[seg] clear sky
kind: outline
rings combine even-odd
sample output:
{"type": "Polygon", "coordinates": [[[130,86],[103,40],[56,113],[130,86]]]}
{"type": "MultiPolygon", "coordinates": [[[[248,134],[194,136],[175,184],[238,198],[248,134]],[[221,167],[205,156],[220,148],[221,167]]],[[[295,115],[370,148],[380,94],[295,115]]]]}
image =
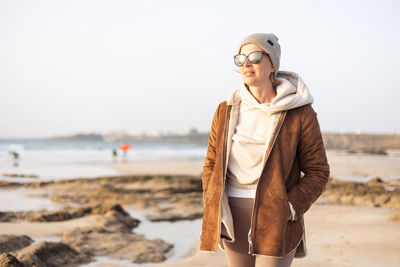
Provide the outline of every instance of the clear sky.
{"type": "Polygon", "coordinates": [[[30,1],[0,0],[0,138],[13,137],[44,137],[90,131],[101,132],[124,130],[132,132],[184,130],[191,128],[208,131],[215,108],[232,90],[240,88],[240,76],[235,70],[232,57],[237,51],[237,46],[246,35],[256,32],[273,32],[278,36],[282,48],[281,69],[299,73],[308,86],[315,100],[313,106],[317,112],[322,130],[327,131],[400,133],[400,85],[398,81],[400,57],[400,1],[341,0],[331,1],[227,1],[205,0],[198,1],[152,0],[141,1],[127,0],[30,1]]]}

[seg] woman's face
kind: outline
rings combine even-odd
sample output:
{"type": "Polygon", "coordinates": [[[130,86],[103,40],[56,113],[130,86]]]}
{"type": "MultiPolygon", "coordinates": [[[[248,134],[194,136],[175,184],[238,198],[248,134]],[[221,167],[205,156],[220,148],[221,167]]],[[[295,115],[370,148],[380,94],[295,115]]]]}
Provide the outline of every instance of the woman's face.
{"type": "MultiPolygon", "coordinates": [[[[240,71],[243,82],[249,86],[261,86],[266,83],[271,82],[270,78],[270,73],[275,71],[270,60],[268,56],[263,55],[261,62],[258,64],[253,64],[247,59],[241,68],[240,66],[240,71]]],[[[250,43],[245,45],[241,48],[240,54],[245,54],[247,57],[251,53],[255,51],[263,51],[258,45],[250,43]]]]}

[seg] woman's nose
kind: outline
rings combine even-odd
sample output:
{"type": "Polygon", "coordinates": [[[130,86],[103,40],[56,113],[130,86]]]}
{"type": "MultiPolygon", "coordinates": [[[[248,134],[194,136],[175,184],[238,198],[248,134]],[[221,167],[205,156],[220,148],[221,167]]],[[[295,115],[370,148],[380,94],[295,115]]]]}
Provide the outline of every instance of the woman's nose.
{"type": "Polygon", "coordinates": [[[245,65],[246,67],[251,66],[251,63],[247,57],[244,63],[244,67],[245,65]]]}

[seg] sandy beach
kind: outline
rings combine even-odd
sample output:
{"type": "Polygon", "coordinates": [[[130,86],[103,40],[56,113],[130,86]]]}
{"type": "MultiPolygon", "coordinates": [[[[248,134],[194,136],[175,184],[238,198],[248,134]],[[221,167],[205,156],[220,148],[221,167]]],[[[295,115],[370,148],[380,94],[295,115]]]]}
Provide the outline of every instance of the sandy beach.
{"type": "MultiPolygon", "coordinates": [[[[103,225],[118,225],[112,235],[123,234],[127,225],[133,224],[130,218],[121,219],[122,213],[118,215],[119,208],[114,206],[92,208],[100,203],[120,203],[132,217],[143,218],[135,210],[151,207],[154,214],[145,221],[143,231],[148,232],[162,225],[153,224],[148,220],[161,221],[172,221],[179,220],[183,222],[182,234],[191,232],[191,244],[184,243],[187,249],[180,247],[180,256],[156,263],[148,263],[142,266],[163,266],[168,267],[227,266],[224,252],[219,250],[215,253],[200,252],[198,238],[200,229],[197,222],[195,229],[184,229],[187,225],[184,220],[199,220],[201,216],[201,188],[199,188],[202,161],[180,161],[178,162],[137,162],[100,164],[102,167],[111,168],[119,172],[122,176],[115,176],[111,183],[109,178],[83,179],[35,184],[35,186],[24,186],[23,190],[33,190],[36,196],[50,199],[60,205],[80,202],[85,205],[92,205],[91,211],[75,218],[61,219],[57,217],[70,215],[52,211],[57,220],[52,219],[42,222],[43,214],[34,213],[18,215],[27,217],[28,221],[13,220],[0,222],[0,235],[26,235],[38,242],[44,240],[57,242],[61,240],[79,248],[77,241],[66,237],[66,233],[73,233],[78,229],[94,229],[103,225]],[[171,199],[171,204],[165,203],[165,199],[171,199]]],[[[399,220],[388,220],[397,206],[394,196],[391,201],[383,200],[382,195],[370,201],[372,195],[357,197],[357,191],[350,199],[346,192],[346,184],[337,184],[330,180],[330,187],[305,215],[305,223],[308,254],[305,258],[295,258],[292,267],[315,266],[400,266],[400,227],[399,220]],[[348,203],[354,205],[341,205],[337,203],[348,203]]],[[[373,155],[345,154],[336,152],[328,152],[329,161],[331,166],[332,177],[353,179],[357,178],[390,177],[397,183],[400,176],[400,157],[388,157],[373,155]]],[[[120,266],[141,266],[124,260],[103,260],[99,259],[87,266],[115,267],[120,266]]],[[[1,190],[16,190],[12,184],[1,190]]],[[[376,191],[375,182],[370,185],[372,193],[376,191]]],[[[166,224],[160,231],[164,229],[175,229],[166,224]]],[[[83,238],[92,238],[96,244],[97,235],[83,238]]],[[[155,231],[153,239],[159,235],[155,231]]],[[[83,212],[78,209],[74,214],[83,212]]]]}
{"type": "MultiPolygon", "coordinates": [[[[336,205],[328,205],[315,203],[305,215],[306,235],[308,254],[305,258],[294,259],[292,266],[296,267],[317,266],[400,266],[400,261],[400,225],[387,220],[387,216],[393,208],[379,208],[364,206],[336,205]]],[[[328,156],[331,169],[331,177],[345,178],[364,177],[400,177],[400,157],[393,158],[377,155],[349,154],[335,151],[329,151],[328,156]]],[[[108,165],[125,174],[155,174],[160,173],[183,174],[200,174],[202,170],[202,161],[194,162],[171,162],[154,164],[150,163],[144,163],[112,164],[108,165]]],[[[208,253],[195,250],[192,255],[176,263],[161,265],[168,267],[227,266],[224,252],[219,250],[215,253],[208,253]]]]}
{"type": "MultiPolygon", "coordinates": [[[[378,208],[362,206],[334,205],[327,205],[315,203],[305,215],[306,235],[308,254],[305,258],[295,258],[292,267],[318,266],[400,266],[400,261],[400,224],[396,224],[387,220],[387,214],[391,212],[392,208],[378,208]]],[[[392,158],[376,155],[350,154],[334,151],[327,152],[331,169],[331,177],[400,177],[400,157],[392,158]]],[[[203,161],[190,162],[176,162],[158,163],[156,167],[153,163],[110,164],[108,166],[126,174],[153,174],[160,173],[183,174],[201,174],[203,161]]],[[[167,267],[227,266],[224,252],[219,250],[215,253],[209,253],[196,250],[191,253],[195,254],[174,264],[160,265],[167,267]]]]}
{"type": "MultiPolygon", "coordinates": [[[[389,157],[382,155],[354,154],[338,151],[327,151],[328,160],[330,165],[331,177],[337,178],[344,177],[383,177],[400,178],[400,157],[389,157]]],[[[203,163],[202,159],[197,161],[161,162],[127,162],[102,164],[101,166],[103,166],[114,169],[124,174],[135,175],[155,174],[192,175],[200,175],[202,171],[203,163]]]]}
{"type": "MultiPolygon", "coordinates": [[[[292,264],[293,267],[299,267],[320,266],[335,267],[339,266],[343,267],[388,266],[399,266],[400,260],[400,254],[398,253],[400,246],[400,225],[388,222],[385,216],[391,209],[380,208],[333,205],[316,204],[305,214],[307,248],[309,254],[303,258],[295,258],[292,264]]],[[[227,267],[225,256],[224,252],[220,251],[214,254],[198,251],[194,255],[175,264],[161,265],[167,267],[198,267],[210,266],[227,267]]]]}

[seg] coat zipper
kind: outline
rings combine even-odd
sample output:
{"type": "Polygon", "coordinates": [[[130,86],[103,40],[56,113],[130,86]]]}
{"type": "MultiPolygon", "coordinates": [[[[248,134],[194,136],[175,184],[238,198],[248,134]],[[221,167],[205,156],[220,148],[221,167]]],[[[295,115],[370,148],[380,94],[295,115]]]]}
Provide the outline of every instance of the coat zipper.
{"type": "MultiPolygon", "coordinates": [[[[281,128],[283,124],[283,122],[286,116],[286,110],[281,116],[278,122],[279,126],[279,128],[278,128],[273,141],[267,152],[269,154],[267,154],[263,163],[263,169],[261,170],[264,170],[266,163],[269,157],[273,147],[279,134],[281,128]]],[[[252,254],[251,248],[253,248],[253,240],[251,236],[252,232],[253,224],[254,211],[258,194],[258,185],[257,183],[255,199],[253,204],[251,216],[251,220],[250,227],[248,235],[248,239],[249,247],[248,254],[252,254]]]]}
{"type": "MultiPolygon", "coordinates": [[[[223,178],[222,186],[222,190],[220,196],[219,206],[221,207],[222,198],[225,186],[225,174],[226,154],[226,129],[228,117],[228,113],[230,113],[230,106],[228,105],[226,110],[224,127],[222,145],[223,145],[222,166],[222,180],[223,178]]],[[[221,210],[220,208],[219,214],[218,233],[218,240],[220,239],[221,233],[221,210]]]]}

